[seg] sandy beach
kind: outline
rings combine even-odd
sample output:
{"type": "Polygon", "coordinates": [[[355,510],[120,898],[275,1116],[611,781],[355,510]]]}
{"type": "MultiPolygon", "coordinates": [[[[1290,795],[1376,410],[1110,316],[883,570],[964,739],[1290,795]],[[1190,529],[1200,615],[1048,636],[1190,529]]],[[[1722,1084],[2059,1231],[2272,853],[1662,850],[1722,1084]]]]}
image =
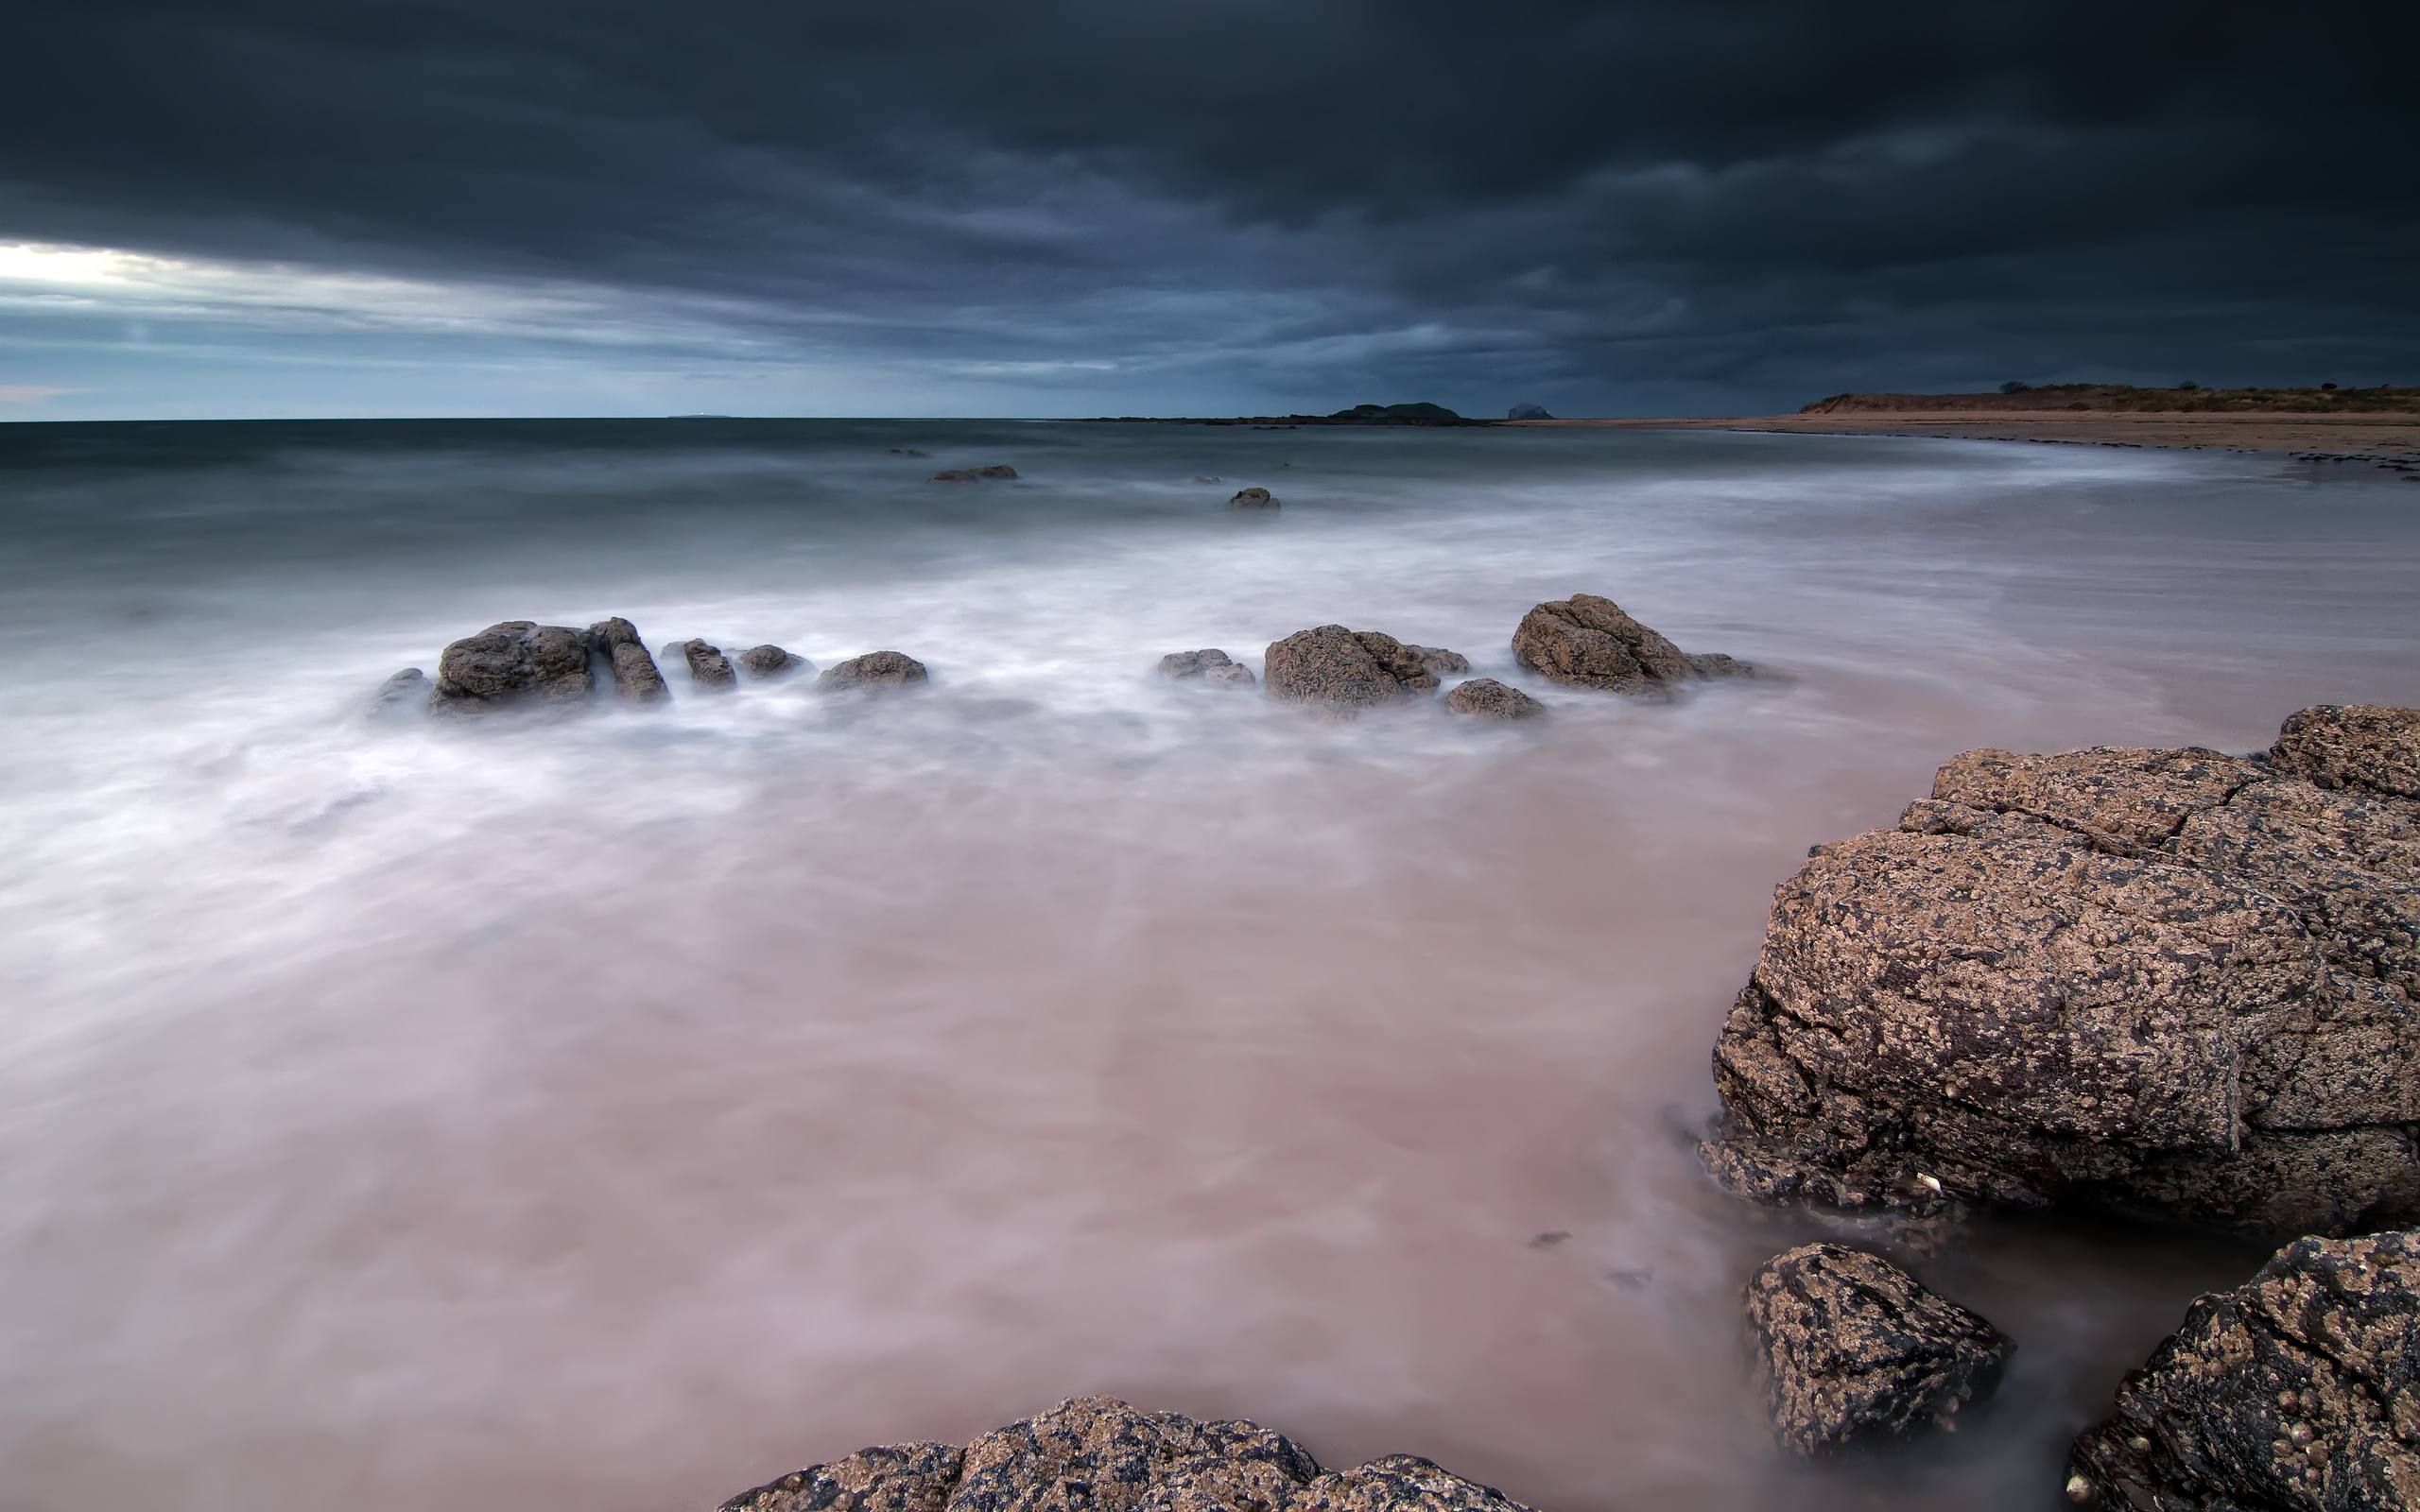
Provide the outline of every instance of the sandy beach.
{"type": "Polygon", "coordinates": [[[1754,417],[1524,421],[1510,423],[1541,426],[1624,426],[1852,435],[1889,435],[2260,452],[2314,453],[2329,456],[2420,464],[2420,414],[2370,414],[2366,415],[2007,412],[1946,411],[1936,413],[1905,412],[1799,414],[1754,417]]]}

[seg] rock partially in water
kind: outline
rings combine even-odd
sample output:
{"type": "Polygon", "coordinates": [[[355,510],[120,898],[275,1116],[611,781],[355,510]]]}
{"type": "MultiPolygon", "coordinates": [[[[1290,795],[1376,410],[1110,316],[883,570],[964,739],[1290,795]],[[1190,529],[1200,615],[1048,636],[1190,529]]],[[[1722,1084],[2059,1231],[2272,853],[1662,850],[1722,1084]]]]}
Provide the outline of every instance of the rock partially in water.
{"type": "Polygon", "coordinates": [[[1082,1397],[985,1435],[965,1450],[924,1442],[865,1450],[842,1461],[812,1466],[728,1501],[723,1512],[1528,1512],[1505,1497],[1413,1456],[1388,1456],[1349,1471],[1323,1471],[1312,1456],[1285,1436],[1246,1421],[1199,1421],[1175,1413],[1145,1413],[1114,1399],[1082,1397]]]}
{"type": "Polygon", "coordinates": [[[1163,657],[1157,668],[1161,676],[1177,681],[1195,681],[1224,689],[1250,689],[1258,685],[1250,668],[1236,662],[1221,649],[1206,648],[1201,650],[1172,653],[1163,657]]]}
{"type": "Polygon", "coordinates": [[[2420,798],[2420,711],[2369,706],[2316,706],[2294,713],[2286,721],[2269,755],[2274,765],[2306,777],[2324,789],[2357,788],[2405,798],[2420,798]]]}
{"type": "Polygon", "coordinates": [[[821,672],[815,686],[819,692],[889,688],[927,681],[928,674],[923,663],[898,651],[878,651],[843,661],[821,672]]]}
{"type": "Polygon", "coordinates": [[[1516,628],[1512,644],[1519,664],[1567,684],[1653,699],[1669,698],[1673,686],[1714,678],[1753,677],[1754,667],[1720,654],[1686,655],[1664,636],[1635,620],[1610,599],[1580,593],[1567,600],[1541,603],[1529,611],[1516,628]]]}
{"type": "Polygon", "coordinates": [[[1461,675],[1470,671],[1470,662],[1464,656],[1449,649],[1408,644],[1405,648],[1411,653],[1425,669],[1440,678],[1461,675]]]}
{"type": "Polygon", "coordinates": [[[399,671],[384,680],[367,706],[368,713],[379,718],[396,718],[424,713],[430,697],[431,684],[419,667],[408,667],[399,671]]]}
{"type": "Polygon", "coordinates": [[[2346,1240],[2304,1238],[2282,1249],[2244,1286],[2195,1299],[2181,1327],[2118,1388],[2116,1417],[2077,1437],[2066,1488],[2070,1501],[2100,1512],[2238,1508],[2329,1512],[2420,1506],[2420,1236],[2396,1231],[2346,1240]]]}
{"type": "Polygon", "coordinates": [[[767,644],[752,647],[739,655],[738,665],[755,679],[761,680],[777,679],[814,670],[814,663],[775,644],[767,644]]]}
{"type": "Polygon", "coordinates": [[[1272,508],[1281,507],[1281,501],[1274,497],[1265,487],[1253,486],[1241,490],[1232,496],[1229,502],[1231,507],[1241,507],[1272,508]]]}
{"type": "Polygon", "coordinates": [[[963,469],[944,470],[933,475],[932,482],[967,482],[995,479],[1014,479],[1019,476],[1013,468],[1005,464],[994,464],[963,469]]]}
{"type": "Polygon", "coordinates": [[[1863,1440],[1890,1437],[1949,1419],[1962,1406],[1993,1391],[2013,1346],[1984,1319],[1936,1296],[1886,1259],[1837,1244],[1822,1243],[1792,1249],[1765,1263],[1744,1290],[1744,1311],[1754,1337],[1767,1408],[1782,1444],[1803,1455],[1823,1454],[1863,1440]]]}
{"type": "Polygon", "coordinates": [[[1447,708],[1459,713],[1503,720],[1532,718],[1546,713],[1547,707],[1522,691],[1490,679],[1480,678],[1461,683],[1447,693],[1443,701],[1447,708]]]}
{"type": "Polygon", "coordinates": [[[1285,700],[1340,708],[1367,707],[1409,699],[1440,687],[1440,678],[1424,664],[1420,647],[1409,645],[1380,632],[1357,632],[1336,624],[1300,631],[1270,645],[1264,662],[1269,694],[1285,700]]]}
{"type": "Polygon", "coordinates": [[[593,625],[588,631],[591,647],[609,661],[615,690],[620,696],[637,702],[652,702],[667,698],[670,695],[659,670],[631,623],[616,616],[593,625]]]}
{"type": "Polygon", "coordinates": [[[587,636],[581,630],[524,621],[500,622],[473,636],[450,644],[442,654],[430,705],[433,711],[451,715],[477,714],[513,706],[562,706],[585,700],[593,692],[587,636]]]}
{"type": "Polygon", "coordinates": [[[708,689],[725,690],[735,687],[736,679],[734,668],[719,648],[700,639],[693,639],[683,644],[681,648],[694,682],[708,689]]]}
{"type": "MultiPolygon", "coordinates": [[[[2348,1233],[2420,1211],[2420,800],[2356,784],[2328,790],[2281,768],[2204,751],[2099,748],[2038,757],[1979,749],[1950,761],[1897,826],[1824,847],[1777,891],[1760,960],[1721,1031],[1714,1058],[1725,1125],[1703,1152],[1720,1180],[1745,1196],[1848,1206],[1928,1208],[1947,1199],[2041,1205],[2074,1199],[2261,1232],[2348,1233]]],[[[2393,768],[2366,756],[2376,725],[2294,716],[2298,761],[2392,785],[2393,768]]]]}

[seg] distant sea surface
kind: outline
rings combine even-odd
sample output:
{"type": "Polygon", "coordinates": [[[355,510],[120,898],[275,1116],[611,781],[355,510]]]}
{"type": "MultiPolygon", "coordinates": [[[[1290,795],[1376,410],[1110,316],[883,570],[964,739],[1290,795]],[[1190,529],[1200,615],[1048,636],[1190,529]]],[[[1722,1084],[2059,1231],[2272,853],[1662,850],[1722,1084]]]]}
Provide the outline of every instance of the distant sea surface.
{"type": "Polygon", "coordinates": [[[967,1438],[1080,1392],[1280,1427],[1330,1464],[1418,1452],[1542,1509],[2038,1508],[2056,1496],[2063,1450],[2201,1290],[2241,1280],[2265,1246],[2105,1223],[1994,1218],[1916,1260],[1920,1276],[2018,1341],[1999,1400],[1909,1452],[1808,1469],[1779,1458],[1749,1389],[1736,1293],[1757,1261],[1831,1228],[1724,1199],[1696,1167],[1714,1032],[1754,959],[1771,894],[1816,843],[1890,822],[1957,750],[2119,744],[2256,748],[2301,705],[2420,700],[2420,492],[2383,473],[2250,455],[1907,439],[1575,429],[1256,431],[1180,425],[697,421],[0,426],[0,1450],[10,1507],[171,1506],[199,1512],[702,1508],[774,1474],[880,1441],[967,1438]],[[617,613],[665,643],[779,644],[818,662],[895,647],[933,669],[916,695],[834,704],[797,680],[714,696],[668,662],[669,706],[446,725],[364,716],[383,678],[499,619],[582,626],[617,613]],[[1552,706],[1546,721],[1477,727],[1426,704],[1340,723],[1155,678],[1162,653],[1217,645],[1255,668],[1270,640],[1329,621],[1451,648],[1552,706]],[[1768,674],[1653,707],[1553,686],[1513,666],[1507,638],[1532,603],[1603,593],[1690,650],[1730,652],[1768,674]],[[932,484],[936,469],[1003,462],[1017,482],[932,484]],[[1227,509],[1253,484],[1283,508],[1227,509]]]}

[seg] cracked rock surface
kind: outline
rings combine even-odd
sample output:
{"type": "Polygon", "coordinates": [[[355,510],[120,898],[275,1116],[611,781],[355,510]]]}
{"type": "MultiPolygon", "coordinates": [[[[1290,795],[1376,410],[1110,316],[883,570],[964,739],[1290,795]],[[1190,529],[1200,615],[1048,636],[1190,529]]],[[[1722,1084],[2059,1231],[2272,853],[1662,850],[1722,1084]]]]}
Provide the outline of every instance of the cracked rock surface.
{"type": "Polygon", "coordinates": [[[1338,624],[1300,631],[1270,645],[1263,664],[1268,693],[1283,700],[1338,707],[1366,707],[1410,699],[1441,686],[1440,671],[1467,671],[1468,661],[1446,649],[1408,644],[1381,632],[1351,630],[1338,624]]]}
{"type": "Polygon", "coordinates": [[[1744,1289],[1744,1312],[1752,1332],[1767,1409],[1784,1447],[1812,1457],[1861,1440],[1897,1435],[1950,1418],[1964,1404],[1993,1391],[2012,1347],[1986,1320],[1929,1292],[1905,1271],[1881,1257],[1837,1244],[1818,1243],[1787,1251],[1760,1266],[1744,1289]]]}
{"type": "Polygon", "coordinates": [[[2395,790],[2411,771],[2411,711],[2324,709],[2295,714],[2266,762],[2204,751],[2099,748],[2037,757],[1978,749],[1951,760],[1896,826],[1823,847],[1776,893],[1759,962],[1720,1033],[1714,1058],[1725,1123],[1703,1153],[1726,1187],[1763,1200],[1922,1210],[1958,1200],[2043,1205],[2073,1198],[2256,1231],[2340,1234],[2400,1221],[2420,1209],[2420,801],[2395,790]]]}
{"type": "Polygon", "coordinates": [[[1082,1398],[986,1435],[965,1449],[924,1442],[867,1449],[838,1462],[808,1467],[725,1502],[720,1512],[1528,1512],[1517,1503],[1415,1456],[1387,1456],[1348,1471],[1327,1471],[1287,1437],[1244,1420],[1202,1422],[1173,1413],[1146,1413],[1111,1398],[1082,1398]]]}
{"type": "Polygon", "coordinates": [[[1512,644],[1518,663],[1561,682],[1647,698],[1668,698],[1675,685],[1715,678],[1754,676],[1753,667],[1722,654],[1691,655],[1681,651],[1671,641],[1633,618],[1609,598],[1579,593],[1567,600],[1540,603],[1517,626],[1512,644]]]}
{"type": "Polygon", "coordinates": [[[2116,1417],[2079,1436],[2071,1453],[2066,1493],[2072,1503],[2111,1512],[2214,1512],[2233,1508],[2327,1512],[2420,1506],[2420,1236],[2398,1231],[2345,1240],[2302,1239],[2281,1250],[2243,1287],[2197,1298],[2181,1326],[2118,1390],[2116,1417]]]}

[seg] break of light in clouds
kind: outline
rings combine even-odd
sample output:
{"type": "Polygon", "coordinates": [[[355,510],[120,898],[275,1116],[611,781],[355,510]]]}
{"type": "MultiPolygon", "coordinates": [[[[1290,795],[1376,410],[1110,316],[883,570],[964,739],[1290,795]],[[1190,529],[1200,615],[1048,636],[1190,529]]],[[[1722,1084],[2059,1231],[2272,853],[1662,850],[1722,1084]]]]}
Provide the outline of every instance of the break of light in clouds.
{"type": "Polygon", "coordinates": [[[956,3],[868,12],[711,1],[673,15],[637,4],[415,4],[364,11],[251,0],[209,8],[112,2],[37,12],[13,31],[0,82],[0,415],[729,413],[1057,414],[1326,409],[1363,400],[1427,398],[1478,414],[1533,399],[1566,413],[1742,412],[1784,407],[1847,387],[1972,387],[2010,378],[2361,383],[2415,377],[2420,309],[2405,267],[2420,224],[2397,11],[2306,22],[2223,8],[1883,7],[1850,28],[1806,6],[1533,5],[1482,17],[1442,4],[1114,8],[1063,0],[1010,14],[956,3]]]}

